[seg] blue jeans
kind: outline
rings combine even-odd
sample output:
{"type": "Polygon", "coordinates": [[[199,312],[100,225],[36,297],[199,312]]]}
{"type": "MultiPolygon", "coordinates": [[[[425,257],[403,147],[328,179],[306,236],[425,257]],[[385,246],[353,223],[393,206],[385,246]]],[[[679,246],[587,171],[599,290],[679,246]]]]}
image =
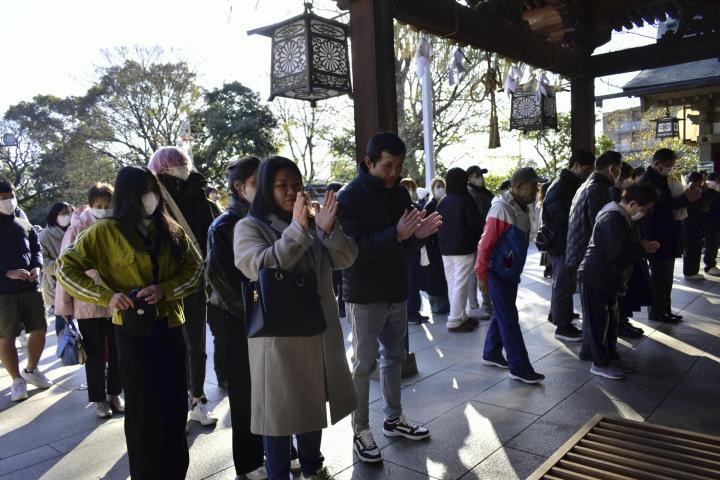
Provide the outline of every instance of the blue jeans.
{"type": "Polygon", "coordinates": [[[384,413],[387,419],[396,418],[402,414],[401,401],[401,374],[402,364],[406,357],[405,341],[407,334],[406,303],[395,303],[379,302],[368,304],[347,303],[347,307],[353,334],[353,380],[358,400],[358,408],[352,415],[352,422],[355,433],[369,429],[369,401],[370,375],[374,370],[380,352],[380,380],[385,404],[384,413]]]}
{"type": "Polygon", "coordinates": [[[520,328],[519,319],[516,303],[519,283],[506,279],[490,270],[488,284],[490,296],[492,300],[493,308],[491,323],[486,338],[483,357],[490,360],[500,358],[504,347],[511,374],[526,374],[534,371],[529,359],[520,328]]]}
{"type": "MultiPolygon", "coordinates": [[[[266,458],[266,466],[269,480],[287,480],[292,477],[290,468],[292,443],[292,436],[284,436],[280,437],[264,436],[263,440],[266,458]]],[[[324,459],[321,453],[322,430],[296,435],[298,451],[302,472],[307,476],[315,474],[323,465],[324,459]]]]}

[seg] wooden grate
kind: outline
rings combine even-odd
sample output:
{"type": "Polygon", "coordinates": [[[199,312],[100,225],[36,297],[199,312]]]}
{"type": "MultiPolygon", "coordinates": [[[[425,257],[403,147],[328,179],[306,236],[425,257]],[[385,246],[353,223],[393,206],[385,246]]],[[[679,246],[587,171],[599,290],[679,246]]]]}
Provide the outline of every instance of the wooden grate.
{"type": "Polygon", "coordinates": [[[720,437],[713,436],[641,422],[596,415],[536,471],[528,480],[695,480],[720,479],[720,437]]]}

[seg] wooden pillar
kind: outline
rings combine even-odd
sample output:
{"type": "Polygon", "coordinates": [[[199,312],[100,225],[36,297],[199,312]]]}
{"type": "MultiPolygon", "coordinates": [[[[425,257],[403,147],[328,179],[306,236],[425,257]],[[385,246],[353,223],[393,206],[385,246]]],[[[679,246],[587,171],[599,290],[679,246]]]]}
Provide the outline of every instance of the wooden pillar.
{"type": "Polygon", "coordinates": [[[571,79],[571,145],[572,151],[580,149],[586,150],[590,152],[594,152],[595,146],[595,109],[594,86],[594,77],[590,74],[571,79]]]}
{"type": "Polygon", "coordinates": [[[368,140],[377,132],[383,130],[397,132],[397,99],[395,81],[395,66],[393,12],[393,2],[385,0],[351,0],[350,5],[350,21],[353,75],[354,109],[357,161],[364,159],[368,140]]]}

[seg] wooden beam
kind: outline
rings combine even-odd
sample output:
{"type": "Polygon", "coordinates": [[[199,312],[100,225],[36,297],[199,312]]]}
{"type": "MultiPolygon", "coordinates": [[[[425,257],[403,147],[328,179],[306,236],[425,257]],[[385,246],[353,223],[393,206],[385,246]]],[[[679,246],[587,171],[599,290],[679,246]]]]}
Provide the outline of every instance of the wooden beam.
{"type": "Polygon", "coordinates": [[[577,75],[580,70],[580,56],[576,51],[568,47],[550,41],[544,36],[529,29],[498,18],[486,16],[475,10],[462,5],[453,0],[436,0],[430,1],[408,0],[393,0],[395,17],[400,21],[414,26],[431,34],[450,39],[482,50],[495,52],[505,57],[527,63],[535,67],[544,69],[567,76],[577,75]]]}
{"type": "Polygon", "coordinates": [[[595,117],[594,78],[591,76],[582,76],[571,79],[571,146],[572,152],[581,149],[594,153],[595,143],[595,117]]]}
{"type": "Polygon", "coordinates": [[[588,60],[588,73],[597,77],[668,66],[706,59],[720,57],[720,32],[693,37],[669,40],[655,44],[592,56],[588,60]]]}
{"type": "Polygon", "coordinates": [[[352,0],[350,4],[350,24],[352,35],[352,49],[354,108],[356,139],[356,159],[360,161],[364,158],[368,140],[379,131],[390,131],[397,132],[397,101],[395,77],[394,48],[394,30],[392,4],[385,0],[352,0]]]}

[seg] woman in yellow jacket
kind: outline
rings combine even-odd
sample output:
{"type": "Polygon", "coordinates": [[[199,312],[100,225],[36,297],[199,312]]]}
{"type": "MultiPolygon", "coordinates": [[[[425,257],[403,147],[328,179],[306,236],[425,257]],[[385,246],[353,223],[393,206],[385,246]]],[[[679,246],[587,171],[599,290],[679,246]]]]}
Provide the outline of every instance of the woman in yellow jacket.
{"type": "Polygon", "coordinates": [[[58,281],[69,294],[79,300],[113,308],[115,312],[113,318],[126,403],[125,430],[132,479],[185,479],[189,460],[185,431],[187,415],[187,388],[186,353],[182,327],[184,322],[182,298],[197,290],[202,276],[201,259],[182,229],[167,216],[156,176],[146,168],[125,167],[117,174],[112,217],[99,221],[80,235],[75,244],[59,258],[58,281]],[[102,282],[97,284],[84,272],[95,269],[102,282]]]}

